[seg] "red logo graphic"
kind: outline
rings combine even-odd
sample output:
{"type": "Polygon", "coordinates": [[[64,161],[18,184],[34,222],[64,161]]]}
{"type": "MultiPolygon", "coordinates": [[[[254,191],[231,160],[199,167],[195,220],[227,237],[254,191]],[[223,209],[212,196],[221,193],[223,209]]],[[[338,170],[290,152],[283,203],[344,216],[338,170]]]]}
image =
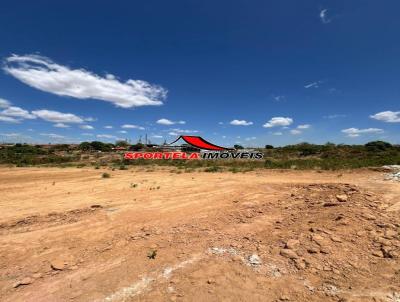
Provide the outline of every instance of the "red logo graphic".
{"type": "Polygon", "coordinates": [[[198,136],[179,136],[176,140],[169,144],[170,145],[176,142],[180,139],[182,138],[185,142],[197,148],[206,150],[217,151],[225,151],[232,150],[230,149],[213,144],[203,139],[202,137],[198,136]]]}

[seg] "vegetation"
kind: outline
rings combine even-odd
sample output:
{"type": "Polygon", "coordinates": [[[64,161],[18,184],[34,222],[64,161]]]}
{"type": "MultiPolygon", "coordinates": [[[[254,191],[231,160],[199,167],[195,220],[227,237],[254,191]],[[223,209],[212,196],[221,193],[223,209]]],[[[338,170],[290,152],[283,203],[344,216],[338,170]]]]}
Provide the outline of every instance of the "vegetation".
{"type": "MultiPolygon", "coordinates": [[[[264,160],[146,160],[142,159],[132,160],[124,160],[120,153],[112,152],[113,145],[95,141],[93,142],[84,142],[77,146],[65,145],[43,146],[36,146],[24,144],[18,144],[0,147],[0,164],[12,164],[17,166],[54,165],[62,167],[71,166],[81,167],[91,165],[96,169],[102,166],[116,167],[123,171],[129,166],[146,166],[152,170],[154,165],[163,166],[175,166],[178,170],[174,173],[189,172],[199,168],[207,172],[217,172],[223,170],[231,171],[233,173],[244,172],[259,168],[298,169],[310,169],[325,170],[348,169],[366,167],[375,167],[390,164],[400,164],[400,146],[381,141],[375,141],[362,145],[350,145],[327,143],[323,145],[304,143],[279,147],[268,145],[257,150],[263,152],[264,160]]],[[[143,145],[137,144],[128,148],[132,149],[142,149],[143,145]]],[[[125,144],[120,142],[119,146],[125,144]]]]}
{"type": "Polygon", "coordinates": [[[91,142],[82,142],[79,146],[78,148],[83,151],[93,151],[110,152],[114,146],[113,144],[100,142],[101,141],[93,141],[91,142]]]}
{"type": "Polygon", "coordinates": [[[78,159],[75,155],[71,154],[62,155],[56,153],[57,148],[53,148],[45,149],[39,146],[35,146],[24,144],[16,144],[12,146],[6,147],[0,149],[0,164],[14,164],[18,166],[38,165],[45,164],[61,164],[68,163],[74,161],[78,159]]]}

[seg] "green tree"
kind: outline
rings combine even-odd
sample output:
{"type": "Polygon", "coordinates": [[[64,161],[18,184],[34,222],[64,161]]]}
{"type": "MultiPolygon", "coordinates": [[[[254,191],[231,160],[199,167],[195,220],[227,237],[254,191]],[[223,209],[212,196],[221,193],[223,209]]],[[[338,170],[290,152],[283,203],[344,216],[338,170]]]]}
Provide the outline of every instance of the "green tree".
{"type": "Polygon", "coordinates": [[[128,147],[129,145],[129,143],[127,141],[123,140],[118,140],[120,141],[116,141],[115,146],[120,147],[128,147]]]}
{"type": "Polygon", "coordinates": [[[369,143],[365,144],[366,149],[369,151],[375,152],[384,151],[392,148],[392,146],[390,143],[382,141],[374,141],[370,142],[367,142],[369,143]]]}
{"type": "Polygon", "coordinates": [[[87,142],[82,142],[79,146],[78,148],[83,151],[88,151],[92,149],[91,143],[87,142]]]}

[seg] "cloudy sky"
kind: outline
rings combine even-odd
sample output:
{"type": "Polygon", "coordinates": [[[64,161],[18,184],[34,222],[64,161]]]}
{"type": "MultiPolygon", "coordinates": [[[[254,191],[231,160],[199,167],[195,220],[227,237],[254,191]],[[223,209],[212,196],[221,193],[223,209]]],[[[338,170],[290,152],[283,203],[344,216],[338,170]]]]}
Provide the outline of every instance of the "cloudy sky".
{"type": "Polygon", "coordinates": [[[398,0],[376,1],[362,0],[344,1],[190,1],[9,1],[0,8],[0,140],[10,142],[77,142],[91,140],[113,141],[127,138],[134,142],[146,133],[152,142],[172,141],[181,134],[199,135],[217,144],[229,146],[238,143],[249,146],[280,145],[305,141],[317,143],[360,143],[380,139],[400,144],[400,19],[398,15],[400,4],[398,0]]]}

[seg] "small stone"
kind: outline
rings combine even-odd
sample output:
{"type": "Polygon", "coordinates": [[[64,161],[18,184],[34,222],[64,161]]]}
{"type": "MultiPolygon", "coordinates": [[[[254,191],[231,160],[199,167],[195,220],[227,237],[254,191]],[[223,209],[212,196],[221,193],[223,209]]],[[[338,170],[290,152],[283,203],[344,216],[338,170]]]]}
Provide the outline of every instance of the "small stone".
{"type": "Polygon", "coordinates": [[[65,265],[64,261],[63,261],[59,259],[54,259],[56,260],[52,260],[50,264],[52,269],[55,270],[61,270],[61,271],[65,269],[65,265]]]}
{"type": "Polygon", "coordinates": [[[304,260],[300,259],[295,259],[294,261],[295,265],[298,270],[304,269],[306,268],[306,264],[304,260]]]}
{"type": "Polygon", "coordinates": [[[299,240],[291,239],[290,239],[286,242],[285,247],[287,249],[294,249],[300,244],[299,240]]]}
{"type": "Polygon", "coordinates": [[[316,234],[312,234],[311,237],[311,239],[319,245],[320,245],[320,246],[325,244],[326,243],[324,237],[320,236],[322,235],[316,234]]]}
{"type": "Polygon", "coordinates": [[[371,254],[376,257],[383,258],[384,256],[382,251],[380,249],[379,251],[375,251],[371,254]]]}
{"type": "Polygon", "coordinates": [[[287,258],[292,259],[297,259],[298,257],[298,255],[293,250],[287,249],[283,249],[280,251],[280,255],[287,258]]]}
{"type": "Polygon", "coordinates": [[[392,239],[398,235],[397,232],[391,229],[386,229],[388,230],[385,230],[384,234],[384,238],[388,239],[392,239]]]}
{"type": "Polygon", "coordinates": [[[364,216],[363,217],[368,220],[376,220],[376,217],[375,216],[371,214],[366,213],[362,215],[364,216]]]}
{"type": "Polygon", "coordinates": [[[320,247],[320,252],[324,254],[329,254],[331,252],[329,248],[325,246],[321,246],[323,247],[320,247]]]}
{"type": "Polygon", "coordinates": [[[319,253],[319,249],[318,249],[315,247],[311,247],[307,249],[307,252],[311,254],[319,253]]]}
{"type": "Polygon", "coordinates": [[[365,235],[367,233],[364,231],[359,231],[355,234],[359,237],[361,237],[365,235]]]}
{"type": "Polygon", "coordinates": [[[348,200],[348,196],[344,194],[339,194],[341,195],[336,195],[336,199],[340,202],[347,202],[348,200]]]}
{"type": "Polygon", "coordinates": [[[382,237],[377,237],[375,241],[378,243],[379,243],[383,246],[389,246],[391,245],[391,241],[382,237]]]}
{"type": "Polygon", "coordinates": [[[33,281],[33,279],[29,277],[26,277],[21,280],[16,282],[13,286],[14,288],[18,288],[18,287],[31,284],[33,281]]]}
{"type": "Polygon", "coordinates": [[[250,256],[249,257],[248,259],[250,264],[254,266],[257,266],[262,264],[262,262],[258,255],[254,254],[250,256]]]}
{"type": "Polygon", "coordinates": [[[103,208],[103,206],[99,204],[94,204],[90,206],[93,210],[94,209],[103,208]]]}
{"type": "Polygon", "coordinates": [[[332,234],[331,239],[334,243],[335,242],[341,243],[342,241],[340,237],[333,235],[332,234]]]}

